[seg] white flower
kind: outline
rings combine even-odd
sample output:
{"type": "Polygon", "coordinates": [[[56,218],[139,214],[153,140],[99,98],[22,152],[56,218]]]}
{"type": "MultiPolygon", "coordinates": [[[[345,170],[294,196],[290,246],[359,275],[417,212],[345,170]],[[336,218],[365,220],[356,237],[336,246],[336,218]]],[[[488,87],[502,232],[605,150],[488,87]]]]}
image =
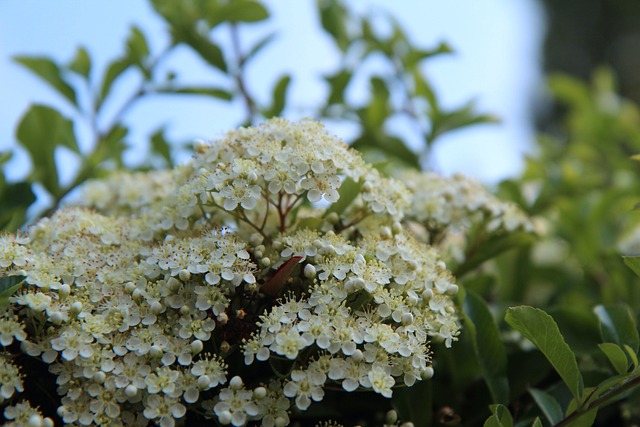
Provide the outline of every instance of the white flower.
{"type": "Polygon", "coordinates": [[[314,375],[314,372],[310,370],[295,370],[291,372],[291,380],[286,383],[283,390],[286,397],[295,398],[295,405],[301,410],[306,410],[310,405],[312,400],[318,402],[322,400],[324,396],[324,392],[322,386],[326,380],[326,376],[320,375],[314,375]]]}

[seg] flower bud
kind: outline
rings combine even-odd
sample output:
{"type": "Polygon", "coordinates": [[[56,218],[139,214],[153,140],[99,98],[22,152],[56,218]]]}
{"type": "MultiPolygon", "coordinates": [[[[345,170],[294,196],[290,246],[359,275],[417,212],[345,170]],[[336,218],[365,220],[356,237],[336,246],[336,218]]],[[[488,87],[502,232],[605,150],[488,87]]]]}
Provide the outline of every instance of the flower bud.
{"type": "Polygon", "coordinates": [[[267,391],[265,387],[257,387],[257,388],[253,390],[253,396],[257,399],[261,399],[267,396],[267,391]]]}
{"type": "Polygon", "coordinates": [[[178,277],[179,275],[180,280],[184,281],[188,281],[191,277],[191,272],[188,270],[184,269],[180,271],[178,277]]]}
{"type": "Polygon", "coordinates": [[[198,339],[199,340],[195,340],[190,344],[192,354],[196,354],[202,351],[203,349],[203,343],[202,341],[198,339]]]}
{"type": "Polygon", "coordinates": [[[421,377],[423,380],[427,380],[433,377],[434,373],[434,369],[430,366],[429,366],[425,368],[425,369],[421,371],[421,377]]]}
{"type": "Polygon", "coordinates": [[[137,388],[133,385],[129,384],[131,385],[126,386],[124,391],[126,396],[131,398],[137,395],[137,388]]]}
{"type": "Polygon", "coordinates": [[[311,264],[307,264],[304,268],[304,276],[308,279],[312,279],[316,277],[316,268],[311,264]]]}
{"type": "Polygon", "coordinates": [[[71,292],[70,286],[67,284],[62,284],[58,290],[58,294],[62,297],[67,297],[71,292]]]}
{"type": "Polygon", "coordinates": [[[396,411],[395,410],[391,410],[386,413],[385,418],[385,424],[390,425],[394,425],[398,420],[398,415],[396,411]]]}
{"type": "Polygon", "coordinates": [[[230,379],[229,386],[231,389],[237,390],[241,389],[243,386],[243,382],[242,378],[238,376],[234,376],[234,377],[230,379]]]}

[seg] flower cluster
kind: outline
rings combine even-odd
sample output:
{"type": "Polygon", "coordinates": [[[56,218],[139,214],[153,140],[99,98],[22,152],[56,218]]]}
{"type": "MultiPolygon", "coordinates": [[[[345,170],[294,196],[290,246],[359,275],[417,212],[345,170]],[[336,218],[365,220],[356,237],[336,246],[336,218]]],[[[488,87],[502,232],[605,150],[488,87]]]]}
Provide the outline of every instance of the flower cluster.
{"type": "MultiPolygon", "coordinates": [[[[67,425],[147,426],[149,422],[168,427],[204,417],[237,427],[258,420],[265,426],[287,426],[292,415],[325,398],[328,387],[345,391],[368,390],[388,398],[396,386],[410,386],[433,375],[431,341],[443,341],[448,348],[457,338],[459,327],[452,295],[459,289],[436,249],[415,238],[405,221],[464,222],[464,209],[490,211],[500,227],[513,227],[508,212],[489,199],[454,204],[456,187],[425,174],[431,192],[411,191],[400,181],[385,176],[318,124],[309,120],[296,123],[274,118],[260,126],[236,130],[210,143],[198,143],[193,161],[172,171],[113,175],[110,179],[88,183],[81,207],[68,207],[32,226],[25,235],[0,235],[0,275],[24,277],[24,283],[0,314],[0,344],[8,358],[17,351],[45,362],[58,387],[57,416],[67,425]],[[443,201],[437,186],[446,186],[451,196],[443,201]],[[419,217],[420,205],[433,207],[427,217],[419,217]]],[[[10,399],[24,388],[23,373],[10,362],[1,364],[2,400],[10,399]]],[[[8,421],[21,418],[27,409],[19,404],[7,407],[4,416],[8,421]]]]}
{"type": "Polygon", "coordinates": [[[463,261],[465,249],[470,230],[479,231],[486,234],[508,234],[520,231],[531,234],[536,231],[534,224],[514,203],[502,201],[477,182],[460,174],[449,177],[444,177],[432,172],[403,171],[401,177],[412,193],[411,206],[406,210],[405,221],[410,222],[416,235],[440,249],[443,257],[448,260],[463,261]]]}

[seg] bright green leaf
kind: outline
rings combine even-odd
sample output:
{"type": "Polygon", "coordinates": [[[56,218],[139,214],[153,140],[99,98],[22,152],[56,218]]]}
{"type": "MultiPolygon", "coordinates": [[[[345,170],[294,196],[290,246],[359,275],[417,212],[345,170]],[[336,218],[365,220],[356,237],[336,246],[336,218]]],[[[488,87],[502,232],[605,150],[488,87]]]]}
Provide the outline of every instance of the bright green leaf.
{"type": "Polygon", "coordinates": [[[633,365],[633,369],[635,369],[639,366],[639,362],[637,353],[629,346],[626,344],[624,344],[624,348],[631,360],[633,365]]]}
{"type": "Polygon", "coordinates": [[[149,53],[149,49],[147,41],[143,33],[136,25],[131,27],[129,36],[126,42],[127,48],[127,55],[131,62],[135,64],[144,71],[146,71],[146,64],[149,53]]]}
{"type": "Polygon", "coordinates": [[[20,121],[16,132],[17,138],[30,154],[33,164],[30,178],[32,182],[40,182],[54,196],[58,195],[59,191],[58,174],[54,157],[55,146],[62,145],[77,153],[78,149],[76,141],[72,122],[64,117],[56,110],[50,107],[42,105],[34,105],[27,112],[20,121]]]}
{"type": "Polygon", "coordinates": [[[463,308],[466,328],[471,337],[474,349],[485,380],[489,388],[494,402],[506,404],[509,402],[509,386],[506,375],[507,363],[506,354],[499,330],[491,312],[482,298],[470,290],[467,290],[463,308]]]}
{"type": "Polygon", "coordinates": [[[71,61],[68,66],[69,69],[87,78],[88,78],[91,70],[91,60],[90,56],[88,52],[83,46],[77,48],[74,58],[71,61]]]}
{"type": "Polygon", "coordinates": [[[533,423],[532,422],[532,427],[543,427],[543,425],[539,417],[536,417],[533,423]]]}
{"type": "Polygon", "coordinates": [[[603,343],[598,345],[600,349],[606,356],[618,374],[622,375],[626,373],[629,367],[629,363],[624,351],[620,346],[614,343],[603,343]]]}
{"type": "Polygon", "coordinates": [[[349,71],[345,70],[340,70],[339,72],[333,75],[325,76],[325,80],[326,80],[330,87],[330,92],[328,96],[327,103],[328,105],[337,104],[343,104],[345,101],[344,97],[346,88],[350,81],[353,74],[349,71]]]}
{"type": "Polygon", "coordinates": [[[18,56],[14,58],[16,62],[24,66],[44,80],[48,83],[75,106],[77,105],[75,90],[64,80],[60,67],[51,59],[44,57],[34,57],[18,56]]]}
{"type": "MultiPolygon", "coordinates": [[[[597,407],[580,414],[574,419],[565,425],[569,427],[589,427],[593,426],[595,419],[597,415],[598,408],[597,407]]],[[[579,400],[574,398],[569,404],[566,412],[566,416],[569,416],[576,411],[576,410],[581,404],[579,400]]]]}
{"type": "Polygon", "coordinates": [[[634,319],[628,307],[623,305],[611,306],[598,305],[594,311],[600,321],[603,342],[614,342],[621,346],[626,344],[630,346],[636,353],[639,349],[640,339],[637,327],[634,319]]]}
{"type": "Polygon", "coordinates": [[[543,311],[532,307],[524,306],[508,308],[505,321],[533,343],[545,356],[558,373],[575,398],[582,396],[583,382],[582,377],[578,368],[575,356],[565,341],[552,317],[543,311]]]}
{"type": "Polygon", "coordinates": [[[530,388],[529,391],[536,403],[550,423],[553,425],[557,424],[563,417],[563,413],[562,409],[560,405],[554,397],[547,393],[541,390],[530,388]]]}
{"type": "Polygon", "coordinates": [[[204,61],[223,72],[227,72],[227,65],[222,51],[219,46],[197,32],[192,28],[182,28],[175,31],[176,41],[185,43],[197,52],[204,61]]]}

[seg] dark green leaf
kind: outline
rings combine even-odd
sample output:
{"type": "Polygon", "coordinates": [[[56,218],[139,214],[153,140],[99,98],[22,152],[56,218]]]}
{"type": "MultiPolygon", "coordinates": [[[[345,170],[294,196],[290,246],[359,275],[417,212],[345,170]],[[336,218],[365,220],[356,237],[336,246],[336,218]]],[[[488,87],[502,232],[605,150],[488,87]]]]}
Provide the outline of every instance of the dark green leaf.
{"type": "Polygon", "coordinates": [[[91,60],[90,56],[88,52],[83,46],[77,48],[74,58],[71,61],[68,66],[69,69],[87,78],[88,78],[91,70],[91,60]]]}
{"type": "Polygon", "coordinates": [[[64,80],[60,67],[51,59],[44,57],[34,57],[18,56],[14,58],[16,62],[24,66],[40,77],[48,83],[75,106],[77,105],[75,90],[64,80]]]}
{"type": "Polygon", "coordinates": [[[438,55],[449,53],[453,52],[452,48],[446,43],[442,42],[434,49],[411,49],[406,55],[404,59],[404,67],[410,68],[424,60],[438,55]]]}
{"type": "MultiPolygon", "coordinates": [[[[593,426],[597,413],[598,409],[597,407],[583,413],[570,422],[565,425],[568,427],[589,427],[593,426]]],[[[574,398],[569,404],[566,414],[567,416],[575,412],[577,408],[581,406],[580,399],[574,398]]]]}
{"type": "Polygon", "coordinates": [[[467,290],[463,308],[466,328],[472,339],[474,349],[485,380],[491,393],[494,403],[509,404],[509,386],[506,374],[506,368],[507,358],[499,330],[491,312],[483,299],[471,290],[467,290]]]}
{"type": "Polygon", "coordinates": [[[533,423],[532,422],[532,427],[543,427],[543,425],[539,417],[536,417],[533,423]]]}
{"type": "Polygon", "coordinates": [[[582,394],[583,382],[574,354],[566,343],[553,318],[543,311],[532,307],[524,306],[508,308],[505,321],[533,343],[546,357],[558,373],[575,398],[580,398],[582,394]]]}
{"type": "Polygon", "coordinates": [[[600,349],[606,356],[618,374],[622,375],[626,373],[629,366],[629,362],[623,349],[618,345],[614,343],[603,343],[598,345],[600,349]]]}
{"type": "Polygon", "coordinates": [[[408,148],[401,139],[389,135],[377,133],[379,134],[365,134],[358,138],[350,145],[354,148],[364,152],[368,150],[378,150],[383,153],[387,160],[393,159],[398,160],[407,165],[420,170],[420,164],[418,155],[408,148]]]}
{"type": "Polygon", "coordinates": [[[57,196],[59,192],[58,174],[54,157],[55,148],[59,145],[65,146],[77,153],[78,149],[76,141],[72,122],[64,117],[55,109],[42,105],[34,105],[29,109],[20,122],[16,132],[17,138],[30,154],[33,164],[33,169],[30,176],[31,182],[40,182],[52,195],[57,196]]]}
{"type": "Polygon", "coordinates": [[[161,128],[154,132],[151,136],[151,146],[153,152],[160,155],[166,162],[169,167],[173,167],[173,162],[171,154],[171,146],[164,136],[165,128],[161,128]]]}
{"type": "Polygon", "coordinates": [[[484,424],[484,427],[513,427],[513,419],[507,407],[501,404],[497,404],[490,407],[492,414],[492,416],[487,419],[484,424]]]}
{"type": "Polygon", "coordinates": [[[197,52],[203,60],[221,71],[226,72],[227,68],[226,62],[222,51],[220,47],[205,37],[196,32],[194,28],[182,28],[175,31],[176,41],[185,43],[197,52]]]}
{"type": "Polygon", "coordinates": [[[528,233],[524,232],[514,232],[509,234],[494,235],[483,241],[476,249],[461,265],[457,267],[454,273],[457,277],[461,277],[478,266],[486,261],[495,257],[499,254],[511,249],[528,245],[534,242],[535,237],[528,233]]]}
{"type": "Polygon", "coordinates": [[[399,388],[393,392],[392,401],[393,406],[402,420],[411,421],[415,427],[428,427],[432,425],[432,414],[433,384],[431,381],[419,381],[411,387],[403,387],[399,388]]]}
{"type": "Polygon", "coordinates": [[[626,265],[631,268],[636,275],[640,277],[640,256],[622,256],[623,260],[626,265]]]}
{"type": "Polygon", "coordinates": [[[544,391],[532,388],[529,391],[538,406],[542,411],[545,416],[549,421],[552,426],[556,424],[563,419],[563,411],[560,405],[554,397],[544,391]]]}
{"type": "Polygon", "coordinates": [[[283,75],[278,81],[274,88],[272,97],[273,103],[270,109],[264,113],[265,118],[277,117],[281,114],[285,106],[286,100],[286,96],[287,90],[291,81],[291,77],[288,75],[283,75]]]}
{"type": "Polygon", "coordinates": [[[9,297],[19,290],[22,285],[24,284],[25,280],[24,276],[5,276],[0,278],[0,310],[1,310],[9,305],[9,297]]]}
{"type": "Polygon", "coordinates": [[[442,111],[438,112],[434,111],[430,112],[431,116],[432,128],[430,136],[431,142],[443,134],[450,131],[476,124],[491,123],[495,123],[499,120],[494,116],[479,114],[476,113],[473,103],[469,103],[461,108],[447,112],[442,111]]]}
{"type": "Polygon", "coordinates": [[[26,219],[26,210],[35,202],[36,197],[32,189],[32,185],[27,182],[19,182],[2,186],[0,189],[0,200],[3,200],[0,204],[0,230],[11,231],[16,230],[23,225],[26,219]]]}
{"type": "Polygon", "coordinates": [[[185,94],[202,95],[209,96],[220,99],[224,100],[229,101],[234,97],[230,92],[226,90],[221,88],[205,87],[167,87],[165,88],[159,88],[155,90],[157,93],[176,94],[185,94]]]}
{"type": "Polygon", "coordinates": [[[640,339],[635,321],[628,307],[623,305],[613,306],[608,306],[598,305],[594,310],[600,321],[602,338],[603,342],[610,342],[617,343],[619,346],[628,345],[637,353],[639,348],[640,339]]]}
{"type": "Polygon", "coordinates": [[[329,206],[323,215],[325,217],[329,214],[334,212],[339,215],[343,213],[347,207],[351,204],[360,193],[362,185],[362,183],[353,181],[351,178],[346,178],[342,183],[338,191],[339,191],[340,198],[334,203],[329,206]]]}

